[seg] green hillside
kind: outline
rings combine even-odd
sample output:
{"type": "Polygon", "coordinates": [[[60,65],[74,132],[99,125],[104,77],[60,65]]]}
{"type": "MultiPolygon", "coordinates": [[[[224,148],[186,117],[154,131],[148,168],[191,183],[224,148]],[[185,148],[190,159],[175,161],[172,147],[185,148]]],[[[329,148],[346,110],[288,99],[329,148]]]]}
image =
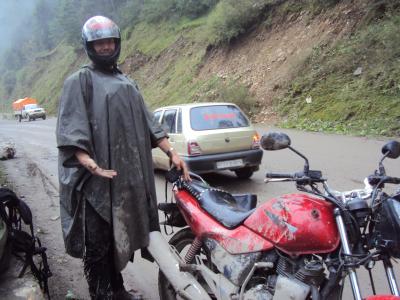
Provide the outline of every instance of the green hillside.
{"type": "MultiPolygon", "coordinates": [[[[310,130],[346,133],[400,136],[400,85],[399,81],[400,37],[400,5],[397,1],[367,0],[363,1],[291,0],[201,0],[197,1],[169,0],[113,0],[113,13],[91,12],[87,5],[78,13],[61,18],[62,14],[68,12],[68,0],[60,0],[50,6],[54,16],[48,24],[50,40],[39,44],[35,52],[34,42],[24,44],[23,48],[5,56],[1,64],[0,89],[0,108],[10,111],[12,100],[29,95],[37,98],[50,113],[56,114],[59,94],[66,76],[88,61],[79,41],[79,28],[88,15],[101,14],[110,16],[121,25],[122,39],[121,68],[137,81],[150,107],[154,108],[165,104],[199,101],[228,101],[237,103],[256,120],[261,112],[267,111],[276,116],[279,125],[310,130]],[[273,98],[261,99],[262,87],[268,85],[268,80],[259,86],[247,84],[248,78],[260,76],[251,67],[239,74],[234,72],[239,66],[231,59],[245,43],[254,43],[255,47],[268,47],[275,51],[274,45],[259,41],[260,32],[267,37],[278,32],[284,39],[286,30],[298,26],[300,20],[304,24],[319,22],[326,27],[327,19],[350,18],[352,26],[344,35],[340,28],[328,28],[336,36],[332,42],[322,41],[312,45],[312,52],[294,53],[291,60],[283,60],[279,63],[291,71],[290,76],[279,74],[285,83],[273,87],[273,98]],[[17,53],[21,58],[18,67],[10,63],[17,53]],[[56,35],[62,28],[64,34],[56,35]]],[[[47,1],[40,0],[41,5],[46,5],[47,1]]],[[[254,63],[263,64],[262,58],[254,63]]],[[[81,3],[89,3],[94,0],[86,0],[81,3]]]]}
{"type": "Polygon", "coordinates": [[[303,129],[332,131],[341,133],[356,132],[361,134],[388,135],[400,136],[400,64],[400,14],[392,12],[384,16],[374,16],[374,21],[362,26],[348,38],[344,39],[330,48],[316,47],[313,53],[307,60],[302,71],[303,76],[297,76],[294,82],[289,85],[285,97],[275,100],[276,108],[280,115],[286,118],[284,125],[303,129]],[[306,103],[306,98],[311,99],[312,105],[306,103]]]}

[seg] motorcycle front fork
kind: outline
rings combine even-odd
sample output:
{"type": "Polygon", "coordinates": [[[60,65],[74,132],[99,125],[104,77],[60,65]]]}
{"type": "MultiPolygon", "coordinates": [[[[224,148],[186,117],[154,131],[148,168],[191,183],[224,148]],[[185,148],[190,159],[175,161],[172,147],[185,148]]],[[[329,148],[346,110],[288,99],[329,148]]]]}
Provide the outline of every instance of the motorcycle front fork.
{"type": "Polygon", "coordinates": [[[399,291],[396,280],[395,275],[393,269],[392,262],[391,264],[390,258],[386,258],[383,262],[387,278],[390,288],[392,294],[396,296],[400,296],[399,291]]]}
{"type": "MultiPolygon", "coordinates": [[[[344,223],[344,222],[339,209],[337,207],[334,212],[337,225],[342,244],[343,252],[349,258],[352,254],[350,247],[346,229],[344,223]]],[[[399,291],[393,269],[392,265],[389,258],[388,258],[383,261],[386,274],[392,294],[399,297],[399,291]]],[[[354,268],[349,268],[348,270],[352,289],[354,297],[354,299],[358,300],[362,300],[361,292],[356,272],[354,268]]]]}

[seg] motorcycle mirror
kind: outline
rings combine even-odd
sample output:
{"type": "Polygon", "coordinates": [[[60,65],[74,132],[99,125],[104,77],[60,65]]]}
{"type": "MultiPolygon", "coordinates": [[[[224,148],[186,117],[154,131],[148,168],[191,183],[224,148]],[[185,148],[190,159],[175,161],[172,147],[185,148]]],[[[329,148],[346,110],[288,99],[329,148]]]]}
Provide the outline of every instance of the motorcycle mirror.
{"type": "Polygon", "coordinates": [[[263,135],[260,141],[260,144],[263,149],[269,151],[279,150],[284,149],[289,147],[291,143],[291,141],[288,135],[284,133],[280,132],[270,132],[268,133],[263,135]]]}
{"type": "Polygon", "coordinates": [[[382,148],[382,154],[383,154],[387,157],[394,159],[398,158],[400,155],[400,143],[397,141],[389,141],[389,142],[385,144],[382,148]]]}

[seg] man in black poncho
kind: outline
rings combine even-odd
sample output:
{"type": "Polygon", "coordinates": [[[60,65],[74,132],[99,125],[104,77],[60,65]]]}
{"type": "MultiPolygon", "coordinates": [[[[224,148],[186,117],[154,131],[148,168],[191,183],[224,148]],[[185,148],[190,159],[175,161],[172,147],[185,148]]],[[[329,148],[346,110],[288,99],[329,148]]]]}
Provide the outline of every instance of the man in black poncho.
{"type": "Polygon", "coordinates": [[[85,275],[88,282],[91,299],[136,299],[125,290],[120,272],[133,257],[135,250],[147,247],[149,242],[149,232],[159,230],[159,225],[151,151],[152,147],[160,147],[170,158],[174,165],[183,170],[185,179],[189,179],[186,165],[170,146],[167,135],[147,109],[135,83],[122,73],[116,66],[121,47],[120,32],[116,24],[106,17],[98,16],[89,19],[83,26],[82,33],[84,47],[93,64],[84,67],[66,79],[60,101],[56,133],[59,152],[60,209],[63,234],[67,253],[75,257],[83,258],[85,275]]]}

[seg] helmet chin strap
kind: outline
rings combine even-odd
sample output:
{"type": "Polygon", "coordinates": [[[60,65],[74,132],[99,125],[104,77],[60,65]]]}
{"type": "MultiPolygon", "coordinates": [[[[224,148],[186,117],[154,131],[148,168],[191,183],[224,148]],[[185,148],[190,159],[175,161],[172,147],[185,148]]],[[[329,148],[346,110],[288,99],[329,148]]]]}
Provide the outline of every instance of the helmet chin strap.
{"type": "Polygon", "coordinates": [[[116,48],[113,54],[111,55],[101,55],[97,54],[93,48],[93,46],[88,47],[86,52],[91,61],[97,66],[103,69],[108,70],[112,69],[113,67],[117,65],[117,63],[120,53],[120,43],[116,43],[116,48]]]}

